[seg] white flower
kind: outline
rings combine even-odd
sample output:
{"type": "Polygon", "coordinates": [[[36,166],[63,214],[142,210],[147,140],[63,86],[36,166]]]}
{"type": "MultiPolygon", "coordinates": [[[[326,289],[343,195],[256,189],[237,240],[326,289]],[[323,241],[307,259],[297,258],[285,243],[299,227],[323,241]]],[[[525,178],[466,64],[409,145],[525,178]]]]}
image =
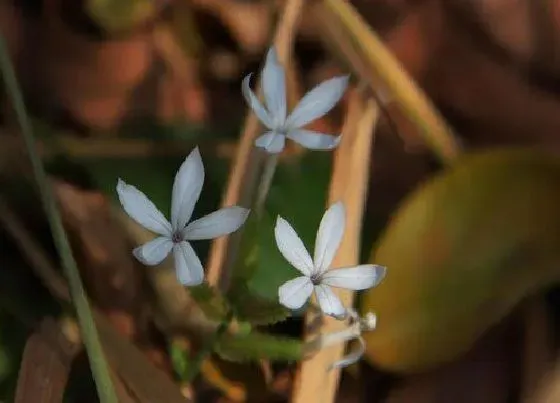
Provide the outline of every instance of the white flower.
{"type": "Polygon", "coordinates": [[[250,82],[251,74],[246,76],[242,84],[242,93],[260,121],[270,130],[256,139],[255,145],[273,154],[281,152],[284,148],[286,136],[309,149],[328,150],[335,148],[340,143],[340,136],[334,136],[302,129],[302,127],[330,111],[343,95],[348,82],[348,76],[340,76],[325,81],[318,85],[306,94],[288,117],[287,114],[285,74],[284,69],[279,63],[273,47],[268,52],[262,74],[262,84],[266,109],[260,102],[250,88],[250,82]]]}
{"type": "Polygon", "coordinates": [[[246,220],[249,210],[236,206],[221,209],[189,223],[194,207],[200,195],[204,179],[204,169],[199,150],[197,146],[188,156],[179,169],[175,177],[172,193],[171,223],[165,217],[143,193],[133,186],[127,184],[119,178],[117,188],[119,199],[124,209],[130,217],[139,224],[160,236],[133,250],[133,254],[142,263],[148,265],[156,265],[163,261],[172,251],[178,280],[183,284],[191,286],[201,284],[204,278],[203,267],[198,257],[188,241],[216,238],[236,231],[246,220]]]}
{"type": "Polygon", "coordinates": [[[291,309],[297,309],[304,305],[314,290],[320,307],[324,314],[340,318],[346,316],[347,311],[330,287],[336,287],[354,290],[362,290],[376,286],[385,276],[386,268],[382,266],[367,264],[333,270],[328,270],[342,239],[345,225],[345,210],[342,201],[334,204],[327,210],[322,219],[317,233],[313,260],[307,251],[302,241],[289,223],[280,217],[276,219],[275,236],[278,247],[285,259],[304,275],[286,282],[279,289],[279,295],[280,303],[291,309]]]}

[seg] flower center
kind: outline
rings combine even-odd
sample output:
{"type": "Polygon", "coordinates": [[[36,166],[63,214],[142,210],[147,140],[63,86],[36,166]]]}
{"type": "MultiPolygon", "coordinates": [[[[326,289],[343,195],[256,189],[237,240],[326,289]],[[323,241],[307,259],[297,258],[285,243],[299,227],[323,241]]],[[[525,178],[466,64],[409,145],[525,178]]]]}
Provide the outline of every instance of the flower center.
{"type": "Polygon", "coordinates": [[[182,231],[175,231],[172,235],[171,239],[173,243],[179,243],[183,241],[183,236],[181,232],[182,231]]]}
{"type": "Polygon", "coordinates": [[[319,273],[315,273],[311,275],[310,278],[311,281],[314,286],[320,285],[321,281],[321,276],[319,273]]]}

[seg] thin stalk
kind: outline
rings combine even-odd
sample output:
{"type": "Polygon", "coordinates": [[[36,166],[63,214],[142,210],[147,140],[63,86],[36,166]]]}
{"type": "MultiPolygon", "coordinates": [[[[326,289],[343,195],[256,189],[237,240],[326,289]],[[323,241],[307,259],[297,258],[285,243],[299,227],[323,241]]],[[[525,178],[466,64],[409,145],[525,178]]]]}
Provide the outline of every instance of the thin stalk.
{"type": "Polygon", "coordinates": [[[254,206],[254,210],[257,215],[261,216],[264,210],[265,204],[274,176],[278,163],[279,155],[277,154],[268,156],[264,165],[262,173],[260,179],[256,195],[254,206]]]}
{"type": "Polygon", "coordinates": [[[31,162],[34,175],[38,185],[43,205],[50,225],[56,248],[60,256],[65,275],[67,278],[73,303],[77,314],[83,340],[90,361],[92,372],[96,385],[99,398],[102,403],[118,403],[117,397],[106,360],[99,339],[91,311],[75,260],[73,256],[67,235],[62,224],[62,220],[48,182],[47,176],[41,161],[37,153],[35,141],[20,89],[7,50],[4,38],[0,34],[0,70],[6,86],[7,93],[10,99],[17,117],[31,162]]]}

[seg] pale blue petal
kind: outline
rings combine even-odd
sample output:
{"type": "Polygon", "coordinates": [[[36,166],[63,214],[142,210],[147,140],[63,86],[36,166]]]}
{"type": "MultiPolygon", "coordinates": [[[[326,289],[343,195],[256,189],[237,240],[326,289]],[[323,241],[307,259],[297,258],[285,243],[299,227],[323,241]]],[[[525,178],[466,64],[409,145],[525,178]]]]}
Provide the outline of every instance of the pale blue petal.
{"type": "Polygon", "coordinates": [[[173,247],[173,243],[170,238],[166,237],[158,237],[133,250],[133,255],[142,263],[149,266],[156,265],[162,262],[168,255],[173,247]]]}
{"type": "Polygon", "coordinates": [[[279,64],[276,53],[274,48],[272,46],[267,55],[265,65],[262,72],[263,76],[263,90],[267,108],[273,123],[280,125],[283,124],[286,119],[286,93],[285,72],[283,66],[279,64]]]}
{"type": "Polygon", "coordinates": [[[278,215],[275,227],[275,238],[278,248],[286,260],[303,274],[309,277],[314,271],[313,262],[308,252],[299,236],[290,224],[278,215]]]}
{"type": "Polygon", "coordinates": [[[386,268],[382,266],[367,264],[352,267],[342,268],[327,271],[322,276],[321,283],[335,287],[353,290],[365,290],[376,286],[384,279],[386,272],[386,268]]]}
{"type": "Polygon", "coordinates": [[[174,231],[183,229],[190,219],[196,203],[200,195],[205,177],[204,168],[198,147],[196,147],[185,160],[179,169],[175,177],[172,194],[171,222],[174,231]]]}
{"type": "Polygon", "coordinates": [[[250,88],[250,81],[252,74],[248,74],[244,79],[242,83],[242,93],[246,101],[258,118],[267,128],[272,129],[273,125],[272,119],[267,111],[260,102],[256,96],[250,88]]]}
{"type": "Polygon", "coordinates": [[[194,240],[211,239],[232,233],[241,227],[248,217],[250,210],[237,206],[231,206],[216,211],[190,223],[183,232],[184,240],[194,240]]]}
{"type": "Polygon", "coordinates": [[[183,241],[174,245],[173,249],[173,253],[177,278],[182,285],[189,286],[193,286],[200,285],[204,279],[204,273],[202,265],[198,257],[192,247],[188,242],[183,241]]]}
{"type": "Polygon", "coordinates": [[[316,293],[317,300],[321,309],[324,314],[337,318],[344,318],[346,315],[346,310],[337,295],[331,290],[329,286],[323,285],[319,285],[314,287],[315,295],[316,293]]]}
{"type": "Polygon", "coordinates": [[[325,81],[318,85],[306,94],[288,117],[285,125],[290,128],[299,128],[324,115],[333,108],[345,92],[348,82],[348,76],[340,76],[325,81]]]}
{"type": "Polygon", "coordinates": [[[278,291],[280,303],[290,309],[298,309],[302,307],[311,295],[314,287],[310,279],[306,276],[302,276],[289,281],[288,281],[281,286],[278,291]]]}
{"type": "Polygon", "coordinates": [[[343,237],[345,229],[345,208],[343,202],[338,202],[329,207],[322,218],[317,234],[316,238],[314,256],[314,264],[318,271],[322,272],[328,269],[331,264],[336,253],[339,247],[343,237]]]}
{"type": "Polygon", "coordinates": [[[340,142],[341,136],[334,136],[313,131],[300,129],[296,129],[288,132],[287,137],[301,145],[309,149],[318,150],[331,150],[337,147],[340,142]]]}
{"type": "Polygon", "coordinates": [[[255,146],[261,148],[265,149],[269,154],[275,154],[279,153],[284,149],[285,145],[285,135],[270,131],[258,137],[255,141],[255,146]]]}
{"type": "Polygon", "coordinates": [[[165,235],[170,236],[172,230],[171,225],[164,216],[148,198],[146,195],[133,186],[129,185],[119,178],[116,188],[121,205],[127,214],[135,221],[147,229],[161,235],[165,235]]]}

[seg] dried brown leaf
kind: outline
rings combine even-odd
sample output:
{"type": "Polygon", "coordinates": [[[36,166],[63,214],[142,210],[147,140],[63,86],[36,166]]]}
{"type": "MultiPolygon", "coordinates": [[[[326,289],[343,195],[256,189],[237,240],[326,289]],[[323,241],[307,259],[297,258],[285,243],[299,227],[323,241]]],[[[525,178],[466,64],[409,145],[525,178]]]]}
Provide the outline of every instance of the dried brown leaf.
{"type": "Polygon", "coordinates": [[[42,321],[40,326],[27,340],[23,355],[19,372],[15,399],[15,403],[62,403],[64,393],[71,369],[72,362],[81,348],[69,342],[60,332],[56,320],[47,318],[42,321]]]}

